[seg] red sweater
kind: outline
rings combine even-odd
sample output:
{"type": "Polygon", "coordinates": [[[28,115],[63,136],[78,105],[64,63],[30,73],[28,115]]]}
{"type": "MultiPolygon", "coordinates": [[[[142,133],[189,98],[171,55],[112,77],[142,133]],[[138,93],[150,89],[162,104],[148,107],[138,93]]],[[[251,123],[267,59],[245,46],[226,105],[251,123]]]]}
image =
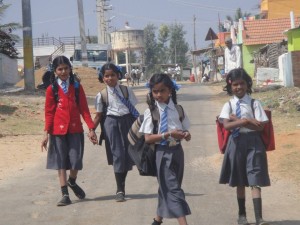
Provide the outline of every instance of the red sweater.
{"type": "Polygon", "coordinates": [[[84,91],[80,84],[79,91],[79,104],[76,103],[75,90],[74,85],[69,85],[68,93],[65,95],[62,89],[58,84],[58,92],[59,100],[60,101],[56,102],[51,85],[50,84],[46,91],[45,112],[45,128],[44,130],[51,134],[56,135],[63,135],[69,133],[83,133],[83,128],[80,116],[81,114],[89,129],[94,128],[94,124],[91,117],[86,98],[84,91]]]}

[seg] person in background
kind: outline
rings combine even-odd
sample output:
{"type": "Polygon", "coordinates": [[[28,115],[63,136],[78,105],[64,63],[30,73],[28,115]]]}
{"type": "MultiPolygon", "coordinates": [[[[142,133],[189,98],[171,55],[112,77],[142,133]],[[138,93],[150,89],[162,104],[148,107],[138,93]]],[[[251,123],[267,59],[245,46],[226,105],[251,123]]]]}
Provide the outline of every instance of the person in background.
{"type": "Polygon", "coordinates": [[[225,41],[226,48],[225,49],[224,55],[225,59],[225,77],[229,72],[230,70],[243,67],[242,66],[241,57],[241,51],[238,45],[233,45],[232,40],[231,38],[227,38],[225,41]]]}
{"type": "Polygon", "coordinates": [[[78,171],[83,168],[84,140],[83,128],[80,117],[81,115],[89,129],[88,137],[94,144],[98,142],[94,129],[94,124],[91,117],[83,87],[79,83],[75,82],[75,79],[71,69],[71,64],[68,58],[64,56],[58,56],[53,61],[53,70],[51,75],[52,85],[49,85],[46,90],[45,113],[45,120],[44,137],[41,143],[41,151],[45,150],[48,151],[47,158],[47,169],[51,169],[58,170],[58,175],[61,188],[62,196],[61,200],[57,204],[57,206],[65,206],[71,204],[71,201],[69,196],[68,187],[72,189],[75,195],[80,199],[85,199],[85,193],[82,189],[76,182],[78,171]],[[67,181],[67,170],[70,170],[69,177],[67,181]],[[77,97],[76,91],[76,87],[79,93],[77,97]],[[48,140],[49,142],[49,148],[47,149],[48,140]]]}

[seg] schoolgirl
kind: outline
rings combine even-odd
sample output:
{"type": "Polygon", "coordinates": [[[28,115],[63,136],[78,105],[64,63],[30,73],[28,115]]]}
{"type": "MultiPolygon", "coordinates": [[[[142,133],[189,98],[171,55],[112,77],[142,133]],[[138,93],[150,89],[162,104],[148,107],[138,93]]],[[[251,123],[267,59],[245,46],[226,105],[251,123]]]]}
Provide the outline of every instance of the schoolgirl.
{"type": "Polygon", "coordinates": [[[267,159],[265,147],[260,136],[260,132],[263,128],[268,119],[259,101],[254,100],[253,110],[251,106],[252,81],[251,77],[241,68],[230,70],[226,78],[226,85],[224,89],[229,95],[233,96],[230,101],[224,104],[219,119],[223,124],[225,129],[232,131],[230,135],[224,157],[219,183],[224,184],[228,183],[232,187],[236,187],[237,200],[239,209],[237,222],[240,224],[248,224],[246,215],[245,198],[245,187],[250,186],[252,194],[256,223],[256,225],[265,225],[269,224],[262,219],[262,208],[261,187],[270,186],[270,181],[268,171],[267,159]]]}
{"type": "Polygon", "coordinates": [[[121,91],[119,83],[120,71],[118,67],[112,63],[103,64],[99,74],[99,81],[106,84],[105,92],[99,92],[96,97],[95,103],[96,113],[94,120],[95,127],[97,127],[101,121],[104,122],[104,131],[102,130],[105,134],[105,144],[108,162],[108,164],[113,166],[117,186],[116,195],[116,201],[121,202],[125,201],[125,183],[128,171],[131,170],[134,164],[128,153],[128,148],[129,142],[127,137],[129,129],[139,114],[134,107],[137,103],[137,99],[131,89],[127,87],[123,86],[121,91]],[[124,87],[126,88],[127,99],[122,91],[124,87]],[[104,94],[108,95],[105,103],[104,99],[104,94]]]}
{"type": "Polygon", "coordinates": [[[148,103],[149,107],[144,113],[144,120],[139,131],[145,134],[145,141],[148,143],[156,143],[156,156],[157,178],[159,186],[158,195],[158,201],[157,214],[153,221],[152,225],[158,225],[162,223],[163,218],[177,218],[179,225],[187,225],[186,216],[192,213],[185,199],[185,195],[183,190],[181,187],[184,169],[184,153],[181,144],[181,140],[185,139],[187,142],[192,138],[188,130],[190,126],[189,120],[186,114],[181,122],[178,111],[176,109],[175,104],[177,104],[176,93],[178,87],[175,82],[166,74],[155,74],[150,78],[149,85],[150,91],[148,103]],[[160,123],[158,127],[158,132],[153,131],[154,125],[152,119],[151,112],[156,106],[160,114],[160,123]]]}
{"type": "Polygon", "coordinates": [[[83,87],[78,82],[75,88],[75,82],[73,73],[72,73],[70,61],[64,56],[58,56],[53,61],[53,70],[51,76],[52,85],[49,85],[46,90],[45,113],[45,133],[41,145],[41,150],[45,149],[47,152],[47,144],[49,139],[49,146],[47,158],[47,169],[51,169],[58,170],[58,175],[62,194],[62,198],[57,204],[57,206],[63,206],[71,204],[68,191],[68,186],[73,190],[76,196],[80,199],[85,199],[85,193],[76,182],[78,171],[84,167],[82,162],[84,150],[84,142],[83,129],[80,117],[81,114],[89,129],[89,138],[93,143],[97,143],[97,137],[94,131],[94,124],[91,117],[83,87]],[[67,175],[66,170],[70,170],[69,178],[67,182],[67,175]],[[78,97],[75,93],[76,88],[78,89],[78,97]]]}

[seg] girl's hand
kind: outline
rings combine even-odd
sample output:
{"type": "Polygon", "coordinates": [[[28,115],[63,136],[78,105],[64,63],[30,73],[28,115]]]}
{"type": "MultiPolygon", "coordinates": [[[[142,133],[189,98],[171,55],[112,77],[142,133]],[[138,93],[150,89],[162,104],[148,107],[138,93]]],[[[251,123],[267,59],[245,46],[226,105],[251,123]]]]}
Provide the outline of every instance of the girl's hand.
{"type": "Polygon", "coordinates": [[[48,138],[48,134],[47,131],[44,135],[44,137],[41,143],[41,150],[43,153],[43,150],[47,151],[48,138]]]}
{"type": "Polygon", "coordinates": [[[186,141],[190,141],[191,139],[191,133],[190,135],[189,131],[185,131],[184,133],[183,131],[184,137],[184,138],[186,141]]]}
{"type": "Polygon", "coordinates": [[[184,132],[181,130],[172,130],[171,132],[170,130],[171,137],[177,140],[180,140],[184,138],[184,132]]]}
{"type": "Polygon", "coordinates": [[[89,139],[94,145],[99,143],[98,142],[97,136],[94,130],[92,129],[91,129],[88,134],[89,139]]]}

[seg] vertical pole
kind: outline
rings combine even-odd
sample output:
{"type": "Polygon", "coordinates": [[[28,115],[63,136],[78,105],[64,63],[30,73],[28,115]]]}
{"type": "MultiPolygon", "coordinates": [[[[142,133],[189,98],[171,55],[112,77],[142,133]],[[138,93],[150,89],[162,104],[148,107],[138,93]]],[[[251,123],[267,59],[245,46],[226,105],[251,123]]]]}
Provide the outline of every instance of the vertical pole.
{"type": "Polygon", "coordinates": [[[77,0],[78,9],[79,23],[80,32],[81,44],[81,48],[82,62],[82,66],[87,67],[88,65],[87,52],[86,43],[85,26],[84,21],[83,4],[82,0],[77,0]]]}
{"type": "Polygon", "coordinates": [[[24,66],[24,82],[25,90],[32,91],[36,90],[35,89],[34,69],[33,56],[32,34],[31,10],[30,0],[22,0],[22,11],[23,31],[23,36],[24,66]]]}
{"type": "MultiPolygon", "coordinates": [[[[194,74],[194,78],[196,82],[199,82],[198,79],[196,68],[196,57],[193,53],[193,60],[194,74]]],[[[193,22],[194,30],[193,29],[194,33],[193,37],[194,39],[194,49],[195,51],[197,47],[196,46],[196,31],[195,24],[196,18],[194,14],[193,18],[193,22]]]]}

